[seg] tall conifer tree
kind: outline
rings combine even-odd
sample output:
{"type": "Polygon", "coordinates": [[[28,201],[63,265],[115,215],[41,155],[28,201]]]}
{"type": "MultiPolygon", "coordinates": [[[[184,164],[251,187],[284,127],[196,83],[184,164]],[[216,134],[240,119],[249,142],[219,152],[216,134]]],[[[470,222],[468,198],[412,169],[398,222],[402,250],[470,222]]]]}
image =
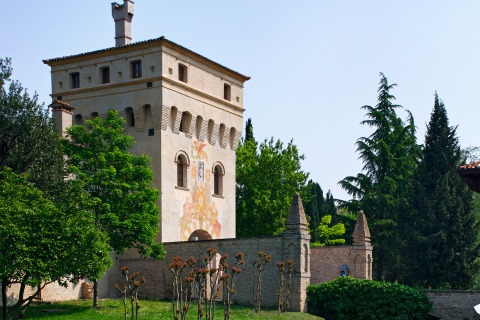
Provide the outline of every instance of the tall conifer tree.
{"type": "Polygon", "coordinates": [[[420,162],[414,178],[411,200],[411,208],[408,212],[406,224],[408,239],[405,252],[407,257],[406,265],[411,269],[406,280],[409,284],[435,288],[468,288],[470,284],[478,266],[476,262],[480,252],[478,242],[478,226],[472,210],[472,193],[464,183],[455,170],[462,160],[460,147],[456,133],[456,128],[449,126],[447,112],[443,103],[435,93],[435,103],[428,126],[420,162]]]}
{"type": "Polygon", "coordinates": [[[397,84],[389,84],[387,78],[381,72],[378,93],[378,103],[374,106],[362,106],[366,111],[366,119],[360,123],[374,128],[374,132],[368,137],[361,137],[356,142],[357,150],[363,163],[363,171],[355,176],[348,176],[338,183],[354,198],[345,204],[353,213],[363,209],[369,219],[374,249],[374,277],[378,279],[397,280],[400,276],[403,269],[400,264],[400,253],[398,247],[400,236],[397,223],[407,204],[411,180],[416,164],[418,149],[415,136],[415,127],[412,115],[407,111],[408,117],[405,123],[395,112],[402,107],[394,103],[395,98],[391,92],[397,84]]]}

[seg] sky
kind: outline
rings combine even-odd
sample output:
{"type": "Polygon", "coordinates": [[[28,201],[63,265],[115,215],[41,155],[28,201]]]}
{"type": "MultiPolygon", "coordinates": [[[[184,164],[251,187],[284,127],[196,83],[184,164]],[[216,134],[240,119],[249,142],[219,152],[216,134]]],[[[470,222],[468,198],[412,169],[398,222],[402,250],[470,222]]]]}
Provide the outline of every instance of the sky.
{"type": "MultiPolygon", "coordinates": [[[[393,91],[396,102],[412,112],[417,128],[418,143],[422,143],[433,106],[435,91],[444,102],[451,125],[456,126],[461,147],[480,146],[479,122],[480,118],[480,1],[406,0],[401,1],[385,0],[329,0],[278,0],[208,1],[188,0],[178,1],[136,0],[132,29],[133,43],[162,36],[243,74],[251,77],[244,89],[244,120],[252,119],[255,138],[261,140],[272,137],[288,143],[291,139],[305,157],[301,167],[326,191],[330,190],[335,198],[347,200],[349,196],[338,185],[338,181],[349,175],[355,175],[363,169],[354,145],[357,139],[371,134],[372,129],[360,124],[365,115],[362,105],[376,105],[379,73],[383,72],[391,83],[399,84],[393,91]]],[[[3,12],[0,22],[0,58],[12,57],[13,75],[31,93],[36,91],[40,102],[51,103],[50,68],[41,60],[97,50],[114,46],[114,24],[111,14],[111,1],[95,0],[74,1],[70,0],[26,1],[1,0],[3,12]]],[[[406,116],[405,110],[399,110],[399,115],[406,116]]]]}

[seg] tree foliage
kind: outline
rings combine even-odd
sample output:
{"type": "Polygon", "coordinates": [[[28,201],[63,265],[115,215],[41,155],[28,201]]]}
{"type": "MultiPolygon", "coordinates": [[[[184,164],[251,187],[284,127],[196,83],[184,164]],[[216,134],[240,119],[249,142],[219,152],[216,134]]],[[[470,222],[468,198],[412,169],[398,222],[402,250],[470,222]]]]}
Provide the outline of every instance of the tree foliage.
{"type": "Polygon", "coordinates": [[[414,285],[436,288],[446,288],[465,289],[470,287],[474,275],[479,267],[478,258],[480,252],[478,227],[479,223],[472,208],[472,193],[455,171],[463,159],[456,133],[456,128],[449,126],[446,108],[436,93],[434,106],[428,126],[425,138],[425,145],[422,151],[419,165],[414,177],[410,208],[405,222],[408,235],[406,248],[417,248],[413,250],[405,250],[410,271],[407,278],[408,282],[414,285]]]}
{"type": "Polygon", "coordinates": [[[319,226],[312,232],[318,240],[314,242],[312,240],[312,246],[322,246],[329,245],[327,246],[338,245],[344,245],[345,241],[344,237],[346,229],[343,223],[339,223],[332,225],[332,215],[326,215],[321,218],[319,226]]]}
{"type": "Polygon", "coordinates": [[[398,243],[399,245],[398,219],[403,213],[408,203],[411,179],[416,166],[416,161],[419,148],[416,144],[414,119],[408,110],[406,123],[397,115],[396,110],[402,107],[393,103],[396,98],[390,93],[396,85],[388,83],[388,79],[381,73],[378,91],[378,102],[376,106],[363,106],[362,109],[366,110],[366,119],[360,123],[375,129],[369,137],[360,137],[356,143],[359,156],[363,163],[363,170],[355,176],[348,176],[338,183],[354,198],[345,204],[353,213],[363,209],[369,218],[374,250],[374,269],[376,278],[396,279],[401,271],[399,260],[398,243]]]}
{"type": "Polygon", "coordinates": [[[25,290],[28,286],[34,286],[39,290],[49,283],[56,281],[65,286],[75,277],[90,276],[99,277],[111,263],[106,237],[95,228],[90,202],[83,191],[79,181],[65,180],[64,162],[62,149],[55,126],[44,107],[38,104],[36,95],[30,97],[26,90],[22,88],[19,82],[9,80],[12,72],[10,59],[0,59],[0,125],[0,276],[2,289],[3,319],[21,317],[38,291],[32,294],[25,290]],[[7,292],[12,284],[18,285],[18,299],[11,307],[7,308],[7,292]]]}
{"type": "Polygon", "coordinates": [[[305,158],[298,151],[292,140],[286,146],[280,141],[272,138],[259,144],[253,138],[253,129],[249,129],[251,139],[246,139],[241,142],[236,152],[237,157],[236,178],[236,202],[237,224],[237,237],[276,235],[282,233],[286,226],[286,221],[294,192],[300,192],[302,197],[306,197],[306,185],[308,174],[301,170],[301,161],[305,158]]]}
{"type": "Polygon", "coordinates": [[[7,166],[17,173],[27,173],[29,181],[33,182],[42,191],[53,194],[55,189],[63,180],[63,155],[59,145],[58,134],[45,106],[39,104],[37,94],[30,96],[18,81],[14,81],[10,79],[12,72],[11,59],[0,59],[0,166],[7,166]]]}
{"type": "Polygon", "coordinates": [[[94,218],[92,214],[78,197],[80,193],[76,192],[74,186],[70,189],[73,193],[67,193],[55,203],[50,200],[39,190],[24,178],[12,172],[11,168],[3,167],[0,173],[0,232],[0,277],[2,281],[2,292],[4,311],[4,319],[14,318],[21,316],[39,290],[49,283],[57,282],[65,287],[73,277],[94,276],[99,277],[111,263],[109,255],[109,248],[105,235],[94,227],[94,218]],[[14,305],[7,309],[7,288],[13,284],[19,284],[19,298],[14,305]],[[28,294],[24,291],[28,286],[34,286],[38,290],[33,294],[28,294]],[[75,207],[70,199],[66,199],[73,194],[78,200],[75,207]]]}
{"type": "Polygon", "coordinates": [[[123,127],[125,121],[119,117],[116,111],[110,110],[105,118],[96,117],[86,122],[85,126],[75,125],[67,129],[67,138],[63,142],[68,161],[69,170],[75,179],[83,183],[84,187],[94,202],[95,222],[97,227],[108,236],[111,248],[119,254],[130,248],[137,248],[140,254],[159,258],[163,257],[164,252],[162,244],[155,244],[154,239],[158,231],[159,210],[155,203],[158,198],[158,191],[152,186],[153,174],[150,168],[150,160],[145,156],[137,156],[129,152],[134,139],[126,133],[123,127]]]}

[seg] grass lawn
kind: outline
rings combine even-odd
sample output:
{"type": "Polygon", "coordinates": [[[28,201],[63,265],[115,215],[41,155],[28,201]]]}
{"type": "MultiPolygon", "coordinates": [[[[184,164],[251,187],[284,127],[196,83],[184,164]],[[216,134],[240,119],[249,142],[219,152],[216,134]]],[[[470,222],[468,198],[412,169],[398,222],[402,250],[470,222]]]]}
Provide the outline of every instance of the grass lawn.
{"type": "MultiPolygon", "coordinates": [[[[29,307],[25,317],[28,319],[43,319],[66,320],[106,320],[113,319],[118,320],[124,319],[123,308],[123,304],[121,300],[104,299],[99,301],[99,308],[92,308],[92,300],[78,300],[39,305],[29,307]]],[[[280,314],[275,310],[261,311],[258,315],[253,311],[251,307],[232,306],[231,320],[238,320],[264,319],[281,320],[321,320],[321,318],[306,313],[290,312],[280,314]]],[[[140,301],[142,307],[139,312],[139,319],[173,319],[170,302],[165,301],[140,301]]],[[[196,305],[192,304],[188,314],[187,319],[197,319],[196,305]]],[[[215,319],[223,319],[223,304],[220,303],[216,311],[215,319]]]]}

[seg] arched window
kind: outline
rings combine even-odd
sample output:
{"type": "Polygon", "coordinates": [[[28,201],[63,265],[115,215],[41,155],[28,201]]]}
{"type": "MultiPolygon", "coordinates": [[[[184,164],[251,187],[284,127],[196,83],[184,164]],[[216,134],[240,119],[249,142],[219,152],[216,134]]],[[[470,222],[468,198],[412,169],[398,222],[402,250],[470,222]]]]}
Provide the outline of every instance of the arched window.
{"type": "Polygon", "coordinates": [[[171,109],[170,116],[170,126],[173,132],[174,131],[175,133],[175,125],[178,112],[178,109],[176,107],[172,107],[171,109]]]}
{"type": "Polygon", "coordinates": [[[79,125],[83,125],[83,119],[81,114],[76,114],[74,117],[74,124],[79,125]]]}
{"type": "Polygon", "coordinates": [[[91,115],[91,119],[92,119],[99,116],[98,112],[92,112],[91,115]]]}
{"type": "Polygon", "coordinates": [[[197,116],[195,126],[195,134],[196,138],[200,140],[202,138],[201,135],[201,131],[203,123],[203,118],[201,116],[197,116]]]}
{"type": "Polygon", "coordinates": [[[213,133],[214,127],[214,121],[210,119],[208,122],[207,135],[207,141],[211,144],[213,144],[214,140],[214,136],[213,138],[214,132],[213,133]]]}
{"type": "Polygon", "coordinates": [[[230,130],[230,147],[233,151],[235,148],[235,144],[236,130],[233,126],[230,130]]]}
{"type": "Polygon", "coordinates": [[[176,156],[176,161],[175,159],[177,170],[177,187],[183,188],[187,188],[187,169],[189,165],[189,161],[187,156],[185,152],[181,151],[179,151],[176,156]]]}
{"type": "Polygon", "coordinates": [[[179,131],[186,133],[189,133],[192,116],[191,114],[187,112],[183,112],[180,124],[179,131]]]}
{"type": "Polygon", "coordinates": [[[215,195],[223,195],[223,177],[225,173],[223,166],[219,162],[215,163],[213,168],[214,180],[214,186],[213,190],[215,195]]]}
{"type": "Polygon", "coordinates": [[[225,124],[221,123],[219,129],[219,145],[223,148],[227,147],[226,146],[226,141],[224,141],[225,135],[225,128],[226,130],[225,124]]]}
{"type": "Polygon", "coordinates": [[[125,110],[125,118],[127,126],[128,127],[134,127],[135,123],[134,115],[133,113],[133,109],[131,107],[127,107],[125,110]]]}
{"type": "Polygon", "coordinates": [[[145,126],[147,130],[148,136],[153,136],[154,134],[153,121],[152,117],[152,113],[151,106],[147,104],[147,105],[144,106],[144,116],[145,126]]]}

